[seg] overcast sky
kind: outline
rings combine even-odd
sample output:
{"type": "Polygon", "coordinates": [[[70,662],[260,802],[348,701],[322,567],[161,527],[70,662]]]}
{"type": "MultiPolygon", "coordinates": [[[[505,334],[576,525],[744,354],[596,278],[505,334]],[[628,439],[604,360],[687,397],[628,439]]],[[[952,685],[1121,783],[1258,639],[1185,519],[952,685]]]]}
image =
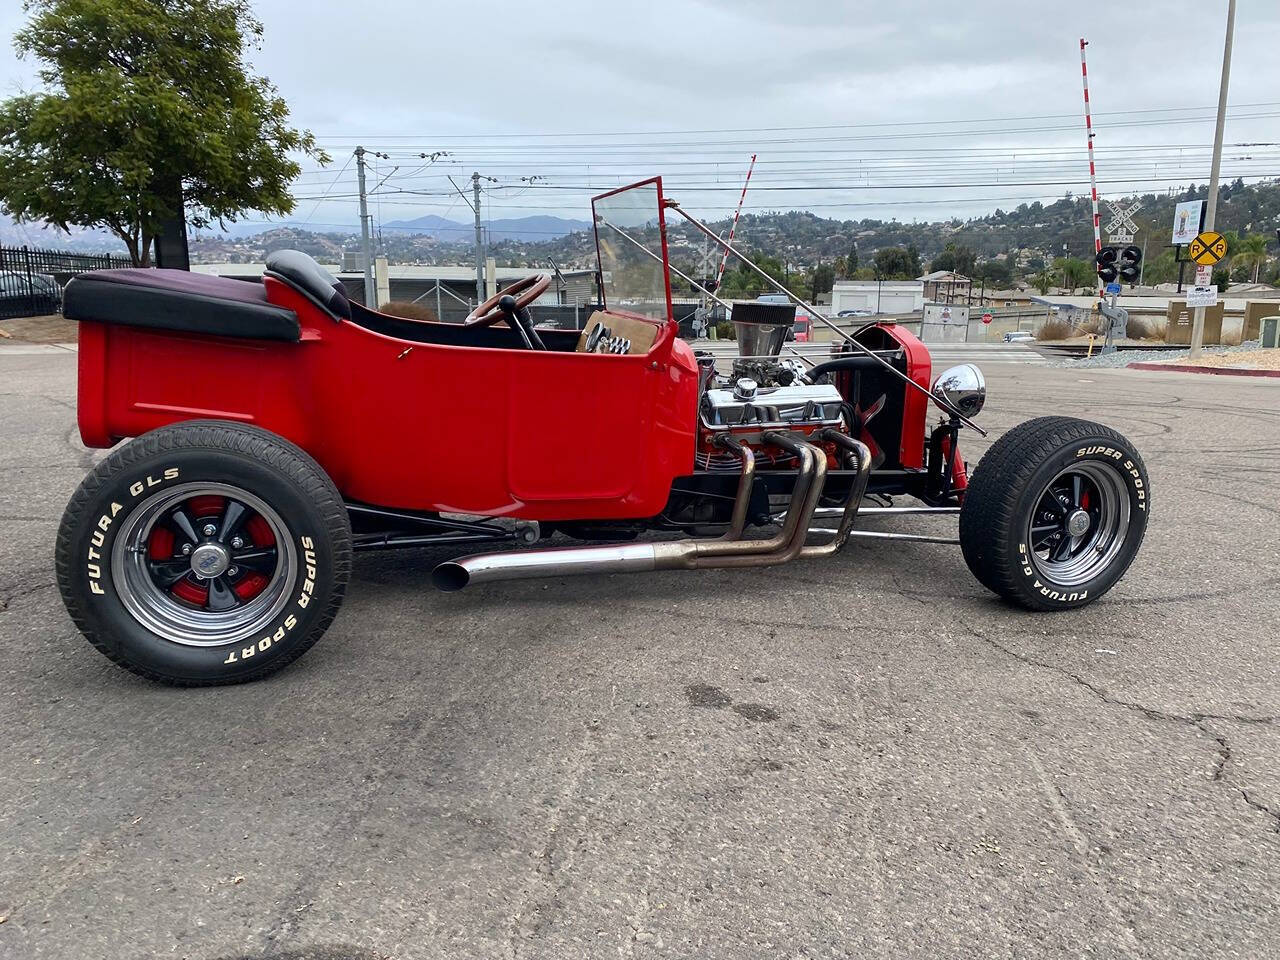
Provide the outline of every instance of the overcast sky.
{"type": "MultiPolygon", "coordinates": [[[[1038,197],[1087,192],[1078,38],[1087,37],[1102,192],[1114,194],[1206,180],[1222,51],[1226,0],[1159,2],[1082,0],[854,3],[829,0],[650,0],[644,3],[428,3],[393,0],[257,0],[266,35],[254,61],[290,103],[296,123],[313,131],[334,157],[333,165],[300,177],[295,218],[317,226],[355,224],[354,165],[342,169],[356,143],[393,155],[378,162],[379,216],[383,221],[434,213],[465,221],[471,215],[445,175],[463,183],[474,169],[491,176],[485,201],[495,217],[548,213],[584,217],[589,193],[659,172],[672,192],[709,219],[731,213],[751,153],[760,154],[746,210],[808,208],[827,216],[920,219],[973,215],[1038,197]],[[430,164],[416,155],[439,150],[451,154],[430,164]]],[[[1239,0],[1227,143],[1280,141],[1280,2],[1239,0]]],[[[1224,174],[1280,175],[1280,146],[1228,147],[1224,174]]],[[[0,93],[31,86],[35,66],[0,50],[0,93]]],[[[24,19],[13,0],[0,9],[0,33],[11,35],[24,19]]]]}

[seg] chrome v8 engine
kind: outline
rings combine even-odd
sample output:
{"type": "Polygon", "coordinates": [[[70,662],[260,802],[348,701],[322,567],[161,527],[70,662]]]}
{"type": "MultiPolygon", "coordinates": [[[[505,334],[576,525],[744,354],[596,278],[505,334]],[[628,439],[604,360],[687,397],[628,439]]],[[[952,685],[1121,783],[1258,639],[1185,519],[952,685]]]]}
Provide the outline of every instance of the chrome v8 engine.
{"type": "Polygon", "coordinates": [[[791,462],[791,456],[780,450],[771,450],[765,435],[774,431],[807,436],[827,427],[847,432],[845,400],[835,385],[809,383],[805,366],[799,359],[779,357],[794,316],[794,308],[754,304],[734,304],[734,317],[739,353],[728,377],[716,374],[712,355],[702,357],[704,373],[700,402],[701,423],[698,462],[703,469],[738,469],[737,458],[726,454],[717,437],[724,434],[757,448],[757,456],[764,454],[760,464],[791,462]],[[750,320],[740,319],[740,315],[756,318],[767,306],[773,314],[750,320]]]}

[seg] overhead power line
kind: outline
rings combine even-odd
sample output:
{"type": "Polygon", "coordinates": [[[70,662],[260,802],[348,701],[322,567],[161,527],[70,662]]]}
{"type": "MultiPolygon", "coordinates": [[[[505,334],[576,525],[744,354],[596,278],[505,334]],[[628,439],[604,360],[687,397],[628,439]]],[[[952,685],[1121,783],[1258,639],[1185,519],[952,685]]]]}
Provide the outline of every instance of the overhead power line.
{"type": "MultiPolygon", "coordinates": [[[[635,136],[668,136],[701,135],[724,133],[750,133],[921,126],[999,123],[1059,119],[1079,120],[1078,113],[977,118],[907,121],[886,121],[869,123],[832,124],[801,126],[750,127],[647,131],[582,132],[578,133],[555,132],[545,133],[451,134],[449,140],[466,140],[635,136]]],[[[1166,113],[1216,111],[1216,105],[1198,107],[1172,107],[1114,111],[1095,114],[1100,117],[1143,115],[1166,113]]],[[[391,134],[387,135],[335,135],[320,137],[321,140],[349,140],[362,139],[366,141],[408,139],[430,140],[430,137],[417,134],[391,134]]],[[[1280,106],[1280,101],[1229,105],[1229,109],[1251,109],[1280,106]]]]}

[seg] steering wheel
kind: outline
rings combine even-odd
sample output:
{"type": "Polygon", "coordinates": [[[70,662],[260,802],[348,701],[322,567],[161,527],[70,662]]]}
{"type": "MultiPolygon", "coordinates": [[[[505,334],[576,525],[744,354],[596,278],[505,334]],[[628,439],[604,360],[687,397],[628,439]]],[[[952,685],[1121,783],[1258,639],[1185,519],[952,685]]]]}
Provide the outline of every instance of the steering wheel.
{"type": "Polygon", "coordinates": [[[505,289],[486,300],[468,314],[463,325],[469,328],[488,327],[502,320],[510,318],[515,311],[523,311],[548,289],[552,279],[549,274],[542,273],[520,279],[509,285],[505,289]],[[513,305],[505,305],[500,302],[507,296],[515,300],[513,305]]]}

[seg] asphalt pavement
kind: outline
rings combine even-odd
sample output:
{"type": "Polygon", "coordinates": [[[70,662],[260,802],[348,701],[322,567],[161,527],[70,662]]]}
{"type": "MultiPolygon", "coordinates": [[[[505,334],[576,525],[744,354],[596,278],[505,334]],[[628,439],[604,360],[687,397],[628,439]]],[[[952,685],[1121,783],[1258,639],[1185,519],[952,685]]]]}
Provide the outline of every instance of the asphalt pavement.
{"type": "MultiPolygon", "coordinates": [[[[321,643],[286,671],[260,684],[186,691],[149,684],[112,666],[75,633],[55,590],[51,546],[62,507],[94,457],[76,439],[73,353],[0,353],[0,649],[8,666],[0,696],[0,958],[18,960],[175,957],[370,960],[375,958],[1268,957],[1280,955],[1280,601],[1280,384],[1178,374],[995,365],[983,422],[998,432],[1034,414],[1065,413],[1099,419],[1127,433],[1147,459],[1154,504],[1145,546],[1127,577],[1102,602],[1072,614],[1030,614],[1002,605],[973,581],[954,547],[854,542],[841,556],[773,569],[602,577],[489,585],[446,596],[430,590],[427,574],[440,551],[359,556],[345,608],[321,643]]],[[[945,531],[945,519],[913,518],[910,529],[945,531]]]]}

